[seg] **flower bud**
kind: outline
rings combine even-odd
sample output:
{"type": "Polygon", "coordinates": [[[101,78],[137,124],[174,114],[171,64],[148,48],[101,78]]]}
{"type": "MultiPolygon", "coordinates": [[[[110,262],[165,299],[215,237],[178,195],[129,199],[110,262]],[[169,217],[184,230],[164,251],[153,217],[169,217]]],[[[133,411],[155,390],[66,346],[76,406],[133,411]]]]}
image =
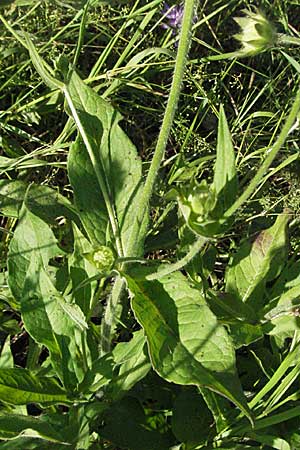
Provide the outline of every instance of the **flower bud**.
{"type": "Polygon", "coordinates": [[[214,192],[207,184],[207,183],[204,179],[200,184],[194,185],[187,198],[186,203],[191,207],[191,212],[197,216],[197,221],[200,222],[204,220],[214,208],[216,204],[216,197],[214,192]]]}
{"type": "Polygon", "coordinates": [[[269,49],[276,44],[277,34],[273,25],[264,15],[259,9],[255,9],[255,11],[245,10],[245,17],[233,18],[237,22],[241,29],[240,33],[234,36],[238,40],[239,40],[242,46],[238,52],[236,52],[236,56],[244,57],[256,55],[269,49]]]}
{"type": "Polygon", "coordinates": [[[103,246],[99,246],[98,248],[91,252],[83,254],[85,255],[83,256],[101,272],[103,271],[107,271],[107,272],[111,270],[114,264],[114,259],[115,261],[114,255],[112,251],[109,247],[103,246]]]}

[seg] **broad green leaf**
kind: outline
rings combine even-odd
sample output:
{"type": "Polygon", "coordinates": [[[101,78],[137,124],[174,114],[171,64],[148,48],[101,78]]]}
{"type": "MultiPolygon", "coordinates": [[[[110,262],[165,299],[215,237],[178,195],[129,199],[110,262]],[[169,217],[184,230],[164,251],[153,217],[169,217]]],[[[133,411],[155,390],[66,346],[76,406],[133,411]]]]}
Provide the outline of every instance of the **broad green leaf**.
{"type": "Polygon", "coordinates": [[[230,406],[230,402],[225,398],[215,394],[216,393],[204,387],[200,387],[199,389],[206,403],[214,418],[216,429],[219,434],[225,429],[229,427],[232,420],[232,411],[230,406]]]}
{"type": "Polygon", "coordinates": [[[35,417],[19,415],[15,414],[10,414],[6,415],[0,415],[0,439],[14,439],[20,435],[30,437],[40,437],[45,439],[49,441],[56,442],[67,443],[65,440],[65,435],[64,437],[48,423],[35,417]]]}
{"type": "Polygon", "coordinates": [[[248,305],[232,295],[227,293],[218,293],[208,289],[206,297],[209,305],[211,309],[217,317],[223,321],[228,321],[229,323],[236,322],[244,323],[247,322],[255,322],[257,319],[256,315],[253,309],[248,305]]]}
{"type": "Polygon", "coordinates": [[[219,217],[224,212],[233,204],[236,198],[238,186],[237,183],[237,177],[235,165],[235,156],[231,136],[225,114],[223,106],[221,106],[219,114],[217,149],[216,161],[214,171],[213,187],[214,187],[217,197],[217,205],[219,217]]]}
{"type": "Polygon", "coordinates": [[[289,219],[289,215],[285,213],[278,216],[274,225],[258,234],[253,242],[246,242],[240,246],[237,252],[233,257],[226,274],[226,291],[234,295],[243,302],[247,302],[256,309],[260,308],[263,304],[264,300],[264,291],[266,283],[275,279],[279,274],[286,260],[288,249],[288,244],[287,227],[289,219]]]}
{"type": "Polygon", "coordinates": [[[153,282],[141,281],[135,281],[127,276],[128,287],[132,294],[132,307],[138,321],[144,329],[147,339],[152,366],[160,376],[171,382],[179,384],[204,386],[224,396],[237,405],[251,421],[251,415],[236,372],[234,348],[225,328],[219,324],[198,290],[190,286],[184,276],[177,271],[170,275],[153,282]]]}
{"type": "Polygon", "coordinates": [[[0,400],[7,403],[15,405],[21,405],[30,403],[49,404],[56,404],[60,403],[65,404],[69,404],[70,402],[64,389],[52,378],[39,376],[34,374],[28,370],[19,368],[14,368],[12,369],[0,369],[0,400]]]}
{"type": "Polygon", "coordinates": [[[276,300],[280,297],[286,292],[298,285],[300,285],[300,261],[289,261],[285,268],[282,271],[269,292],[270,298],[276,300]]]}
{"type": "Polygon", "coordinates": [[[45,83],[53,89],[59,88],[66,98],[68,114],[73,118],[79,132],[78,137],[70,152],[69,163],[69,175],[74,191],[76,203],[86,230],[93,244],[103,245],[107,244],[107,231],[110,231],[110,238],[116,245],[119,256],[129,256],[141,253],[146,231],[147,213],[141,225],[134,220],[138,203],[139,191],[142,183],[141,174],[141,163],[134,146],[118,124],[121,118],[114,108],[83,82],[64,58],[60,59],[59,68],[67,81],[63,83],[54,77],[54,72],[40,56],[26,33],[24,33],[26,45],[29,50],[32,62],[45,83]],[[136,236],[141,237],[137,242],[136,236]]]}
{"type": "Polygon", "coordinates": [[[263,327],[259,324],[255,325],[241,322],[238,322],[230,325],[230,335],[232,339],[235,348],[237,349],[243,346],[247,346],[252,343],[264,337],[264,331],[263,327]]]}
{"type": "Polygon", "coordinates": [[[25,193],[27,188],[25,182],[18,180],[0,180],[0,210],[3,215],[11,217],[18,217],[22,204],[24,200],[25,193]]]}
{"type": "Polygon", "coordinates": [[[250,432],[252,433],[248,433],[249,438],[252,439],[273,449],[282,450],[292,450],[290,446],[286,440],[281,438],[281,437],[276,436],[267,434],[261,434],[254,432],[250,432]]]}
{"type": "Polygon", "coordinates": [[[35,341],[47,347],[51,355],[51,360],[57,372],[63,380],[66,388],[70,388],[82,380],[90,362],[86,339],[86,333],[87,325],[84,315],[78,305],[67,302],[61,294],[55,288],[48,275],[39,262],[37,258],[33,259],[28,269],[27,275],[25,280],[23,294],[21,300],[21,310],[25,328],[35,341]]]}
{"type": "Polygon", "coordinates": [[[22,295],[25,279],[31,260],[37,258],[41,260],[44,268],[48,268],[48,263],[51,258],[64,254],[62,250],[58,248],[56,239],[50,227],[45,222],[29,211],[27,207],[23,204],[20,220],[17,226],[12,239],[10,243],[8,257],[8,281],[12,294],[19,303],[22,299],[22,295]]]}
{"type": "MultiPolygon", "coordinates": [[[[79,136],[70,151],[68,162],[68,172],[74,192],[76,204],[87,232],[93,244],[98,245],[105,245],[107,241],[108,231],[112,242],[120,240],[121,249],[126,256],[130,256],[133,250],[128,248],[128,243],[134,235],[138,235],[140,227],[133,219],[135,215],[141,182],[141,163],[135,147],[120,127],[118,123],[121,117],[110,104],[105,101],[92,89],[85,84],[74,71],[73,71],[69,78],[65,93],[69,108],[79,131],[79,136]]],[[[141,247],[137,243],[136,247],[141,253],[141,247]]]]}
{"type": "Polygon", "coordinates": [[[282,294],[276,302],[274,301],[270,303],[267,312],[265,311],[262,319],[264,332],[273,335],[278,335],[284,333],[289,333],[291,337],[295,331],[300,329],[300,303],[299,299],[300,293],[300,283],[282,294]]]}
{"type": "Polygon", "coordinates": [[[48,442],[43,439],[27,437],[22,437],[22,436],[15,439],[0,443],[0,450],[25,450],[23,449],[30,450],[62,450],[69,447],[63,446],[60,442],[59,444],[52,442],[48,442]]]}

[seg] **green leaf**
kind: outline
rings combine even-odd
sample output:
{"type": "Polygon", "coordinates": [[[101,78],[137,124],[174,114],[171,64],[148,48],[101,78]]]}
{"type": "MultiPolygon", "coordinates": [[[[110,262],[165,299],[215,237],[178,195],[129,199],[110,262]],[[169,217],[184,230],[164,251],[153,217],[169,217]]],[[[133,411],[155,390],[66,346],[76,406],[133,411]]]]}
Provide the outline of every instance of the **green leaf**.
{"type": "Polygon", "coordinates": [[[57,245],[57,241],[50,227],[42,220],[30,212],[24,204],[23,206],[20,219],[15,231],[14,235],[10,243],[8,257],[8,281],[12,294],[19,303],[22,299],[22,295],[25,279],[31,260],[37,258],[41,260],[44,268],[48,268],[48,261],[52,258],[64,253],[57,245]]]}
{"type": "Polygon", "coordinates": [[[110,385],[110,389],[111,395],[115,398],[119,396],[124,392],[130,390],[135,384],[146,376],[150,369],[151,365],[146,347],[146,343],[143,329],[133,333],[132,339],[128,342],[119,343],[114,349],[112,353],[114,358],[115,364],[119,366],[118,376],[114,377],[110,385]]]}
{"type": "Polygon", "coordinates": [[[235,156],[230,132],[223,107],[221,104],[219,115],[217,150],[216,160],[214,172],[213,186],[217,195],[217,203],[218,217],[230,207],[234,202],[236,198],[238,187],[237,177],[235,165],[235,156]]]}
{"type": "Polygon", "coordinates": [[[50,352],[51,356],[51,360],[58,374],[63,380],[66,387],[72,389],[72,387],[82,380],[90,362],[86,339],[86,334],[87,324],[84,316],[78,305],[67,302],[63,297],[56,289],[52,283],[48,275],[36,258],[32,260],[28,270],[24,285],[23,295],[21,301],[21,310],[25,328],[36,342],[46,346],[50,352]]]}
{"type": "Polygon", "coordinates": [[[262,318],[264,332],[273,335],[278,335],[282,333],[288,333],[292,336],[295,331],[300,329],[300,302],[299,298],[300,294],[300,284],[293,286],[271,302],[267,306],[262,313],[263,317],[262,318]]]}
{"type": "Polygon", "coordinates": [[[252,433],[248,433],[249,438],[254,440],[269,447],[273,449],[282,450],[291,450],[291,448],[287,441],[277,436],[266,434],[261,434],[254,432],[250,432],[252,433]]]}
{"type": "Polygon", "coordinates": [[[138,321],[143,326],[147,339],[152,366],[160,376],[171,382],[179,384],[204,386],[224,396],[237,405],[251,421],[251,415],[236,372],[234,350],[230,339],[224,327],[217,323],[217,319],[207,306],[205,301],[198,290],[190,286],[184,276],[177,272],[153,282],[141,281],[135,281],[127,276],[128,287],[132,294],[132,307],[138,321]]]}
{"type": "Polygon", "coordinates": [[[38,418],[33,417],[14,414],[7,415],[0,415],[0,439],[14,439],[21,435],[29,437],[40,437],[47,440],[52,442],[56,442],[67,443],[64,437],[48,423],[38,418]]]}
{"type": "Polygon", "coordinates": [[[263,327],[259,324],[255,325],[247,323],[239,322],[230,326],[230,335],[232,339],[235,348],[237,349],[243,346],[247,346],[252,343],[260,339],[264,336],[264,332],[263,327]]]}
{"type": "Polygon", "coordinates": [[[300,65],[298,61],[291,56],[286,53],[282,50],[281,51],[281,52],[285,57],[288,61],[294,68],[299,74],[300,72],[300,65]]]}
{"type": "Polygon", "coordinates": [[[51,69],[49,65],[44,62],[38,53],[30,39],[28,33],[23,33],[27,47],[29,51],[32,62],[34,66],[46,85],[53,89],[60,89],[63,87],[63,83],[55,78],[51,69]]]}
{"type": "MultiPolygon", "coordinates": [[[[300,261],[289,261],[272,287],[269,292],[270,298],[276,300],[280,297],[287,291],[288,291],[296,286],[300,285],[300,261]]],[[[271,299],[270,303],[273,301],[271,299]]]]}
{"type": "Polygon", "coordinates": [[[289,219],[289,214],[283,213],[278,216],[274,225],[258,234],[253,242],[246,242],[242,244],[234,256],[226,273],[226,291],[234,295],[244,302],[248,302],[256,310],[263,306],[264,298],[264,291],[266,283],[275,279],[279,274],[286,261],[288,249],[288,242],[287,227],[289,219]]]}
{"type": "Polygon", "coordinates": [[[216,429],[218,433],[221,433],[224,429],[228,428],[233,421],[232,418],[232,410],[230,402],[225,398],[215,394],[214,392],[204,387],[200,387],[199,389],[206,403],[214,418],[216,429]]]}
{"type": "MultiPolygon", "coordinates": [[[[136,211],[136,203],[141,185],[141,162],[135,147],[120,127],[118,123],[121,117],[110,104],[105,101],[92,89],[85,84],[76,73],[72,72],[65,91],[66,98],[80,135],[71,149],[68,161],[68,171],[71,183],[74,190],[75,201],[86,230],[94,246],[107,244],[107,233],[109,232],[111,241],[116,242],[118,254],[122,253],[126,256],[130,256],[131,251],[127,246],[132,233],[137,235],[141,225],[132,220],[136,211]]],[[[139,254],[142,246],[137,245],[139,254]]]]}
{"type": "Polygon", "coordinates": [[[17,405],[22,405],[30,403],[36,403],[49,405],[61,403],[64,404],[69,404],[70,402],[64,389],[52,378],[39,376],[34,374],[28,370],[19,368],[8,369],[0,369],[0,400],[6,403],[17,405]]]}

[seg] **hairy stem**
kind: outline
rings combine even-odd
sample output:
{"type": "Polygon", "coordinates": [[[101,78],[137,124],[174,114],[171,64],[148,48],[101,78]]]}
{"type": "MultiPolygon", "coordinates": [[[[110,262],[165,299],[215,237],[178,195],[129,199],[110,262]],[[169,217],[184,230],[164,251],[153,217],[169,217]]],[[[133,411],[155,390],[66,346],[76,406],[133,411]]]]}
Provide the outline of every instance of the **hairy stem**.
{"type": "MultiPolygon", "coordinates": [[[[161,163],[164,157],[167,142],[179,99],[191,38],[191,31],[193,20],[196,0],[185,0],[184,11],[182,25],[174,71],[171,88],[162,124],[153,157],[140,198],[136,216],[133,218],[134,224],[127,248],[127,252],[129,256],[134,256],[142,236],[140,234],[143,229],[141,225],[144,221],[145,216],[148,212],[148,206],[152,195],[155,182],[161,163]]],[[[103,353],[110,351],[114,328],[120,317],[121,311],[118,307],[121,303],[121,299],[125,283],[124,281],[118,278],[115,283],[105,311],[102,323],[101,344],[103,353]]]]}
{"type": "MultiPolygon", "coordinates": [[[[196,0],[185,0],[184,11],[177,55],[171,87],[161,127],[149,171],[147,175],[143,191],[141,195],[135,221],[140,224],[143,223],[144,217],[148,210],[148,206],[153,192],[154,186],[159,169],[164,156],[168,138],[178,104],[182,83],[186,66],[187,58],[191,40],[191,31],[193,20],[196,0]]],[[[135,243],[140,241],[132,234],[128,248],[134,250],[135,248],[135,243]]]]}

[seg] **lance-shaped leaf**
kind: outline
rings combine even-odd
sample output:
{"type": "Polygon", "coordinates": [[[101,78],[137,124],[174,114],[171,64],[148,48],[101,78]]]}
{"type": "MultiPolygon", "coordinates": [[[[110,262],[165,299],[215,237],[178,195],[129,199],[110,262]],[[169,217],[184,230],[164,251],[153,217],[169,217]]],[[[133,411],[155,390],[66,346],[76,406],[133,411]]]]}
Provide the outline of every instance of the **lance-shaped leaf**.
{"type": "Polygon", "coordinates": [[[141,183],[141,162],[134,145],[120,127],[118,123],[121,117],[108,102],[104,100],[91,88],[86,85],[69,65],[65,58],[60,59],[58,66],[67,81],[63,83],[55,78],[51,69],[39,55],[28,35],[24,34],[33,64],[45,83],[52,88],[59,88],[65,96],[67,104],[67,111],[74,120],[78,130],[78,137],[70,153],[68,170],[76,201],[82,220],[93,243],[104,246],[107,242],[106,233],[109,225],[112,240],[116,245],[119,256],[141,253],[143,241],[146,233],[147,213],[142,225],[135,220],[137,210],[140,206],[138,200],[141,183]],[[141,237],[137,242],[136,236],[141,237]]]}
{"type": "Polygon", "coordinates": [[[284,213],[278,216],[274,225],[258,234],[252,243],[248,241],[241,245],[238,251],[233,257],[226,274],[226,291],[234,295],[245,302],[249,302],[253,307],[257,308],[262,306],[264,301],[263,295],[266,282],[272,281],[278,276],[286,260],[288,248],[288,242],[287,227],[289,219],[289,215],[284,213]]]}
{"type": "Polygon", "coordinates": [[[232,343],[224,327],[219,324],[198,290],[190,286],[188,282],[183,275],[177,272],[153,282],[135,281],[127,276],[128,287],[132,294],[132,307],[137,319],[144,329],[147,339],[150,358],[154,369],[166,380],[179,384],[204,386],[226,397],[238,406],[247,416],[251,421],[251,415],[236,372],[235,363],[235,355],[232,343]]]}
{"type": "Polygon", "coordinates": [[[15,405],[22,405],[30,403],[49,404],[56,404],[60,403],[67,404],[70,402],[64,389],[56,382],[54,378],[42,377],[34,374],[26,369],[14,368],[12,369],[0,369],[0,400],[15,405]]]}
{"type": "Polygon", "coordinates": [[[128,243],[132,240],[131,236],[137,233],[140,227],[133,219],[136,213],[137,203],[141,181],[141,162],[135,147],[119,125],[121,117],[110,104],[105,101],[92,89],[85,84],[76,73],[72,72],[64,92],[66,97],[71,114],[74,119],[80,135],[71,149],[68,164],[68,171],[75,196],[75,200],[86,229],[93,243],[105,245],[107,241],[108,222],[112,233],[111,240],[116,242],[117,250],[128,256],[132,250],[128,248],[128,243]]]}
{"type": "Polygon", "coordinates": [[[217,212],[219,215],[227,210],[235,201],[238,187],[235,163],[235,156],[230,132],[226,118],[223,106],[221,106],[219,116],[218,133],[216,161],[214,171],[213,185],[217,198],[217,212]]]}

